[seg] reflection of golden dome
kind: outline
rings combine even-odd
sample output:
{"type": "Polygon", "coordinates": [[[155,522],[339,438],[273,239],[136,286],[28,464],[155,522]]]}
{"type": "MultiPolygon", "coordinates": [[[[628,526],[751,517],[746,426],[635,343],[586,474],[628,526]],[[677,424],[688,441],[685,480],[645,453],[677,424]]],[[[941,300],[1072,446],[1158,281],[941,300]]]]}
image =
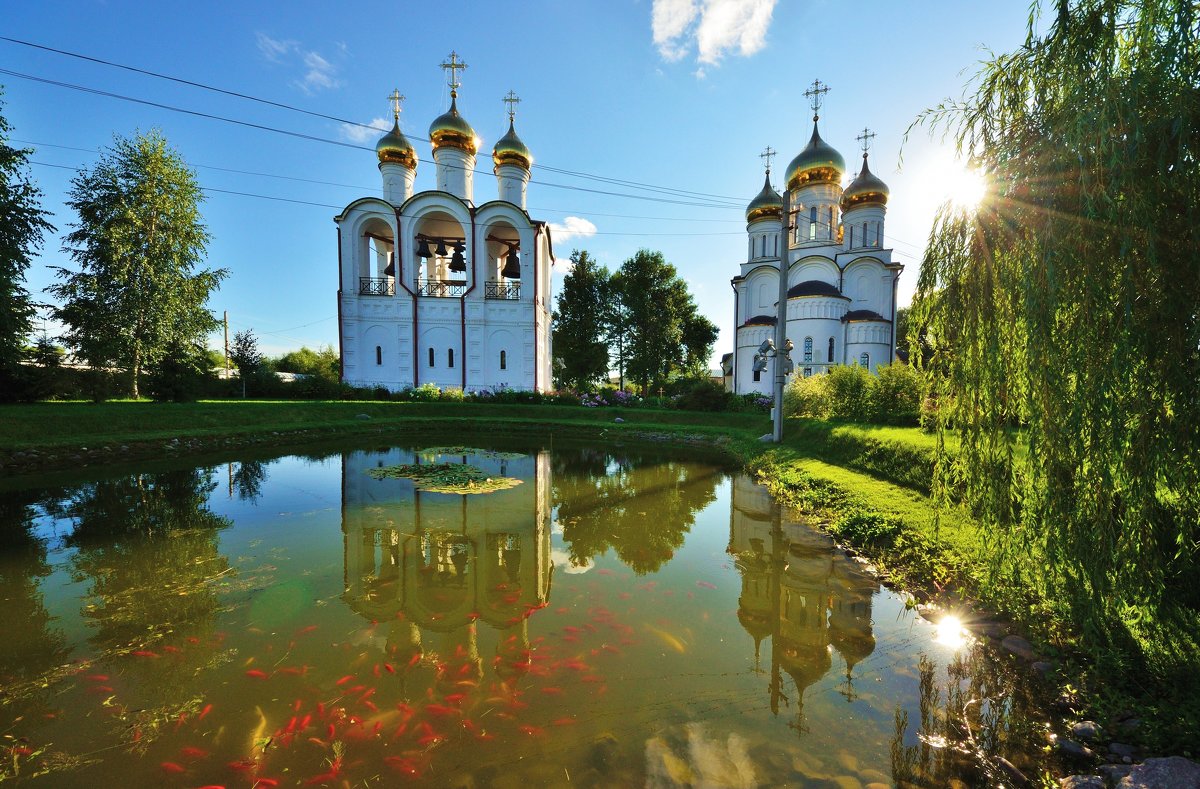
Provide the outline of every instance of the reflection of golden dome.
{"type": "Polygon", "coordinates": [[[864,152],[862,169],[856,177],[842,193],[841,204],[843,211],[856,206],[868,204],[886,205],[889,194],[889,189],[886,184],[869,170],[866,154],[864,152]]]}
{"type": "Polygon", "coordinates": [[[770,182],[770,173],[768,169],[763,188],[747,207],[746,212],[746,222],[752,222],[759,219],[773,217],[777,218],[781,216],[783,201],[781,195],[775,191],[770,182]]]}
{"type": "Polygon", "coordinates": [[[451,108],[445,113],[434,120],[429,131],[429,136],[435,151],[444,147],[458,148],[472,155],[477,152],[477,148],[474,130],[457,111],[456,98],[452,98],[451,108]]]}
{"type": "Polygon", "coordinates": [[[507,133],[496,142],[493,151],[493,159],[495,167],[507,164],[519,166],[527,170],[532,166],[532,156],[528,148],[517,135],[512,121],[510,119],[510,127],[507,133]]]}
{"type": "Polygon", "coordinates": [[[392,129],[379,140],[376,146],[376,150],[380,164],[389,163],[399,164],[409,169],[416,169],[416,153],[412,145],[402,133],[396,120],[392,129]]]}
{"type": "Polygon", "coordinates": [[[839,183],[845,168],[844,157],[820,137],[815,116],[813,133],[808,144],[789,164],[786,178],[787,188],[791,189],[815,183],[839,183]]]}
{"type": "Polygon", "coordinates": [[[808,645],[799,643],[781,636],[775,636],[779,641],[780,666],[792,677],[801,692],[822,678],[831,668],[832,662],[829,650],[823,645],[808,645]]]}
{"type": "Polygon", "coordinates": [[[757,613],[747,610],[743,607],[738,607],[737,616],[740,624],[754,639],[757,644],[772,633],[771,617],[767,614],[757,613]]]}

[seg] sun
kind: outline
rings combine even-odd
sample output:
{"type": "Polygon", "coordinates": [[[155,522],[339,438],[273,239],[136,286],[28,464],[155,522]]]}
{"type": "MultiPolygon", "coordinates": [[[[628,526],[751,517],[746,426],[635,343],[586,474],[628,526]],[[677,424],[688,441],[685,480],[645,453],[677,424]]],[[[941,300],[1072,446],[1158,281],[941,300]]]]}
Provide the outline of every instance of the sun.
{"type": "Polygon", "coordinates": [[[934,642],[956,649],[960,648],[967,642],[967,634],[960,619],[952,615],[946,615],[936,625],[934,642]]]}
{"type": "Polygon", "coordinates": [[[983,173],[977,169],[969,166],[961,160],[950,155],[946,155],[938,159],[929,177],[934,181],[933,185],[943,201],[948,201],[955,207],[966,210],[977,209],[987,193],[988,182],[983,173]]]}

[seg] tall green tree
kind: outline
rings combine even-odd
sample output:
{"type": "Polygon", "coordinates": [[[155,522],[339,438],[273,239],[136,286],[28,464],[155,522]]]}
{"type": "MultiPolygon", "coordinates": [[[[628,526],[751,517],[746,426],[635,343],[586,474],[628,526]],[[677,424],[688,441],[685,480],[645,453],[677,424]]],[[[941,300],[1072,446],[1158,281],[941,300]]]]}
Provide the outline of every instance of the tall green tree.
{"type": "Polygon", "coordinates": [[[555,385],[560,388],[588,389],[607,378],[609,363],[609,354],[606,342],[612,295],[609,272],[585,251],[576,250],[569,256],[574,266],[564,279],[562,288],[557,297],[554,312],[553,347],[555,358],[555,385]]]}
{"type": "Polygon", "coordinates": [[[263,365],[264,358],[258,349],[257,340],[251,329],[246,329],[235,334],[233,346],[230,355],[230,359],[238,371],[241,382],[242,398],[246,398],[246,388],[247,380],[259,373],[263,365]]]}
{"type": "Polygon", "coordinates": [[[41,248],[45,234],[56,230],[46,219],[50,214],[40,208],[41,191],[30,181],[26,170],[31,150],[13,148],[8,143],[11,126],[0,112],[0,397],[20,396],[21,362],[25,356],[25,343],[31,331],[35,308],[25,285],[25,272],[30,264],[32,253],[41,248]]]}
{"type": "Polygon", "coordinates": [[[1049,24],[1032,17],[1025,45],[983,64],[972,94],[931,111],[923,120],[947,131],[990,178],[989,193],[977,213],[945,209],[936,223],[921,271],[910,331],[924,331],[933,355],[924,369],[940,408],[939,425],[958,427],[961,450],[953,456],[942,452],[941,492],[955,479],[965,480],[968,502],[987,519],[998,554],[1033,556],[1051,600],[1065,600],[1096,645],[1119,638],[1114,622],[1133,622],[1171,600],[1199,602],[1194,583],[1200,530],[1200,181],[1200,7],[1190,0],[1059,0],[1049,24]],[[1015,461],[1017,443],[1026,444],[1027,460],[1015,461]]]}
{"type": "Polygon", "coordinates": [[[627,342],[625,351],[629,376],[641,386],[643,392],[649,392],[663,385],[673,373],[705,369],[717,332],[716,326],[699,314],[685,282],[659,252],[640,250],[613,275],[613,288],[623,314],[622,322],[627,342]]]}
{"type": "Polygon", "coordinates": [[[63,302],[55,314],[69,328],[63,339],[94,368],[114,365],[129,372],[132,396],[139,397],[139,381],[145,369],[159,361],[172,343],[200,343],[217,323],[203,305],[227,274],[225,269],[200,269],[209,239],[200,211],[203,195],[194,174],[158,130],[128,138],[119,135],[91,169],[82,171],[73,179],[68,204],[79,215],[64,247],[81,270],[58,269],[59,282],[48,289],[63,302]]]}

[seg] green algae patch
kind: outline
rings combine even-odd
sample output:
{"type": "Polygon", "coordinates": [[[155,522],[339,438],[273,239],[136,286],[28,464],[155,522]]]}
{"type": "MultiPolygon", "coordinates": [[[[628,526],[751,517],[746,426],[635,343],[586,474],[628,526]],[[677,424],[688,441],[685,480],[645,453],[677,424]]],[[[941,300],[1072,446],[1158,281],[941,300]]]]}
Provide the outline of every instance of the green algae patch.
{"type": "Polygon", "coordinates": [[[437,464],[406,464],[369,469],[366,472],[375,479],[396,478],[404,478],[411,479],[419,489],[437,493],[468,494],[490,493],[511,488],[522,483],[522,480],[508,477],[490,477],[480,468],[471,464],[455,463],[441,463],[437,464]]]}
{"type": "Polygon", "coordinates": [[[456,446],[436,446],[419,450],[417,454],[424,456],[473,456],[487,459],[510,460],[526,457],[523,453],[503,452],[474,447],[456,446]]]}

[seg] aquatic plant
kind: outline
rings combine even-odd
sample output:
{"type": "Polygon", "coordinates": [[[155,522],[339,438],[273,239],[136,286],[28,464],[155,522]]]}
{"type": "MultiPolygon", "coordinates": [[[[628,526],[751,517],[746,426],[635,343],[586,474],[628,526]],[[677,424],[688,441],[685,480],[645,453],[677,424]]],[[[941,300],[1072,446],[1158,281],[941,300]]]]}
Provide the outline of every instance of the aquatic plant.
{"type": "Polygon", "coordinates": [[[471,464],[457,463],[441,463],[439,464],[405,464],[368,469],[367,473],[375,479],[396,478],[407,478],[412,480],[418,489],[439,493],[450,493],[471,494],[488,493],[511,488],[521,484],[522,480],[509,477],[491,477],[480,468],[471,464]]]}

